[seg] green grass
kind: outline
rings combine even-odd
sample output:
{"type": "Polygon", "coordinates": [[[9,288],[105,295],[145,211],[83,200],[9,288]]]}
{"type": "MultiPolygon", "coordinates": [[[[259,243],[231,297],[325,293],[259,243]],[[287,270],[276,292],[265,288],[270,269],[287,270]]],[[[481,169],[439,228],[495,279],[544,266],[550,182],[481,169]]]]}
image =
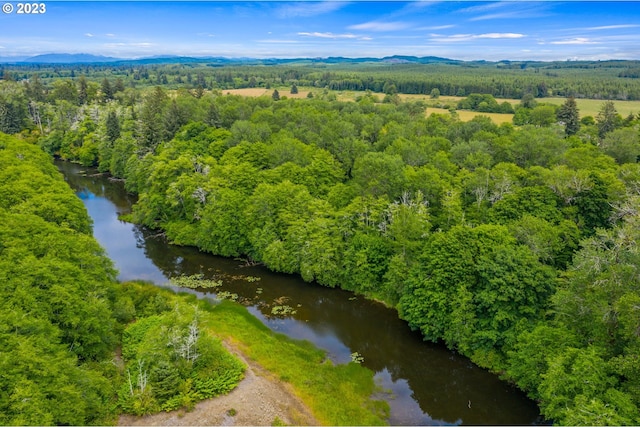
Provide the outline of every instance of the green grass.
{"type": "Polygon", "coordinates": [[[387,402],[371,400],[371,396],[377,390],[373,378],[373,372],[355,363],[335,365],[325,357],[325,353],[306,341],[293,340],[283,335],[272,332],[242,306],[225,301],[210,310],[210,314],[203,323],[216,335],[230,340],[240,347],[245,354],[281,380],[290,383],[298,395],[322,424],[333,425],[385,425],[389,410],[387,402]]]}
{"type": "MultiPolygon", "coordinates": [[[[584,99],[576,99],[577,104],[579,111],[580,117],[589,116],[596,117],[602,106],[605,101],[604,100],[584,99]]],[[[614,104],[619,114],[625,117],[631,113],[636,114],[640,113],[640,101],[614,101],[614,104]]],[[[558,105],[565,103],[566,98],[546,98],[538,101],[542,102],[551,103],[558,105]]]]}
{"type": "Polygon", "coordinates": [[[372,395],[378,391],[373,379],[374,372],[356,363],[336,365],[326,358],[326,353],[307,341],[294,340],[272,331],[240,305],[229,301],[214,304],[207,300],[198,300],[195,295],[183,293],[176,294],[169,290],[138,282],[127,282],[124,287],[136,288],[135,296],[146,295],[145,300],[164,300],[163,306],[171,307],[178,302],[197,305],[200,311],[199,320],[201,331],[205,331],[236,346],[250,359],[254,361],[276,378],[289,383],[298,397],[309,407],[318,421],[325,425],[386,425],[389,414],[389,407],[387,402],[372,399],[372,395]]]}
{"type": "MultiPolygon", "coordinates": [[[[429,95],[411,94],[398,94],[403,101],[417,101],[421,100],[425,102],[429,105],[451,105],[455,106],[463,97],[449,96],[441,96],[437,99],[432,99],[429,95]]],[[[580,117],[589,116],[596,117],[605,100],[584,99],[576,99],[580,117]]],[[[458,110],[458,115],[461,121],[468,121],[478,115],[483,115],[488,116],[497,124],[512,121],[513,114],[481,113],[472,111],[458,110]]],[[[631,113],[636,114],[640,114],[640,101],[614,101],[618,113],[625,117],[631,113]]],[[[332,91],[336,96],[339,101],[353,101],[357,98],[364,95],[365,91],[345,91],[332,91]]],[[[315,88],[299,87],[300,94],[294,97],[302,98],[306,97],[307,92],[312,91],[317,96],[322,93],[322,89],[315,88]]],[[[566,98],[537,98],[538,102],[560,105],[566,101],[566,98]]],[[[428,107],[427,112],[427,116],[432,113],[443,114],[448,114],[448,110],[442,108],[432,107],[428,107]]],[[[500,103],[506,101],[515,106],[520,103],[520,99],[504,99],[500,98],[496,100],[500,103]]],[[[289,88],[278,88],[281,96],[293,97],[288,92],[289,88]]],[[[373,93],[381,102],[385,95],[382,93],[373,93]]]]}
{"type": "MultiPolygon", "coordinates": [[[[486,116],[490,118],[495,124],[499,125],[506,122],[511,123],[513,118],[513,114],[494,113],[487,113],[465,110],[456,110],[457,115],[460,120],[464,122],[469,121],[477,116],[486,116]]],[[[450,111],[446,109],[438,108],[428,107],[426,113],[427,117],[433,114],[442,114],[449,115],[450,111]]]]}

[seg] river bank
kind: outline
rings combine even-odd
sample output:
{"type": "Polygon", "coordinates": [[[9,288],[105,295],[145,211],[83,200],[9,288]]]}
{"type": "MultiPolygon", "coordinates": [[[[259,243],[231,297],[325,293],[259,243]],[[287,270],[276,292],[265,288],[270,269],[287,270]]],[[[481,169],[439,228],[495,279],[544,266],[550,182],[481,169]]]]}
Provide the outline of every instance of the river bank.
{"type": "Polygon", "coordinates": [[[289,425],[319,425],[318,421],[313,415],[311,411],[295,394],[290,386],[274,377],[274,375],[249,358],[236,346],[225,341],[225,347],[246,365],[245,376],[238,386],[228,394],[199,402],[192,411],[186,412],[184,410],[165,412],[139,417],[128,415],[120,416],[118,424],[122,426],[189,426],[198,425],[221,426],[248,426],[284,424],[289,425]]]}

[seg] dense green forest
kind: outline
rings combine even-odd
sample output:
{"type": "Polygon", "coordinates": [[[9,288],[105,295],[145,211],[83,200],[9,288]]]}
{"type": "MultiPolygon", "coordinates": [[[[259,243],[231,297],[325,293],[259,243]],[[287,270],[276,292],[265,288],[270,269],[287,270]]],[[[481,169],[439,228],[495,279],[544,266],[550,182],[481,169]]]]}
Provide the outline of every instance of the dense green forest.
{"type": "MultiPolygon", "coordinates": [[[[178,409],[189,410],[200,400],[229,392],[243,377],[245,366],[221,345],[221,337],[242,344],[245,352],[271,372],[287,378],[302,394],[318,419],[329,425],[350,425],[356,420],[367,425],[383,424],[388,412],[386,403],[370,399],[374,389],[373,372],[354,363],[338,366],[326,362],[325,353],[304,342],[293,341],[268,329],[238,304],[223,302],[215,305],[191,295],[181,295],[144,283],[117,283],[111,262],[91,234],[91,221],[82,203],[65,182],[48,155],[35,145],[0,133],[0,295],[0,340],[3,350],[0,360],[0,425],[104,425],[117,423],[117,415],[124,413],[138,415],[178,409]],[[348,403],[336,390],[350,394],[348,403]]],[[[176,283],[193,279],[178,277],[176,283]]]]}
{"type": "Polygon", "coordinates": [[[572,97],[558,109],[533,103],[527,96],[518,108],[537,118],[520,125],[496,125],[484,116],[462,123],[450,115],[424,115],[424,104],[407,102],[378,103],[370,93],[355,102],[339,102],[320,92],[311,99],[244,98],[196,89],[168,91],[159,86],[141,90],[119,87],[107,78],[98,85],[81,77],[44,83],[33,77],[28,84],[5,81],[0,87],[0,129],[40,145],[47,153],[100,169],[126,181],[126,189],[140,195],[132,220],[164,231],[171,241],[225,256],[241,256],[280,272],[300,274],[304,280],[347,289],[385,302],[428,340],[443,343],[516,384],[539,402],[543,416],[559,424],[640,424],[640,312],[640,255],[638,251],[640,184],[640,120],[635,116],[620,118],[611,102],[604,102],[598,117],[580,117],[572,97]]]}
{"type": "Polygon", "coordinates": [[[2,301],[0,339],[3,350],[0,360],[2,392],[0,396],[0,425],[63,425],[112,424],[119,412],[138,414],[193,406],[196,401],[230,391],[243,376],[244,366],[208,334],[199,333],[199,316],[195,307],[149,286],[139,288],[134,284],[117,286],[111,262],[91,234],[91,221],[82,203],[73,193],[47,155],[36,146],[0,134],[0,274],[2,301]],[[114,360],[116,347],[120,348],[122,356],[114,360]]]}
{"type": "Polygon", "coordinates": [[[320,89],[367,91],[383,93],[430,94],[436,88],[441,95],[464,96],[474,93],[489,94],[498,98],[520,98],[529,93],[538,98],[550,96],[621,100],[640,100],[640,90],[638,79],[639,61],[559,61],[555,62],[513,61],[490,62],[484,61],[459,61],[436,58],[391,57],[380,60],[371,58],[358,60],[342,58],[282,60],[249,60],[239,61],[215,59],[178,58],[130,61],[101,64],[0,64],[0,75],[6,80],[25,80],[37,75],[45,82],[76,78],[83,75],[99,84],[105,77],[120,87],[145,87],[157,85],[173,89],[181,87],[209,89],[239,89],[243,88],[289,86],[294,85],[320,89]]]}

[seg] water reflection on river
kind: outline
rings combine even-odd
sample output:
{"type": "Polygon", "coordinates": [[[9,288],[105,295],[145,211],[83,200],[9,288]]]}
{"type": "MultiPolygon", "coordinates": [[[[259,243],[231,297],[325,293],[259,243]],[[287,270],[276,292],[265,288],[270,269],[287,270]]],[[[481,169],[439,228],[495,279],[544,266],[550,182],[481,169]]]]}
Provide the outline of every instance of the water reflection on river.
{"type": "Polygon", "coordinates": [[[162,236],[155,232],[118,220],[118,214],[129,212],[135,199],[124,191],[121,183],[111,181],[103,176],[85,176],[80,166],[58,161],[58,166],[84,203],[94,222],[94,235],[106,250],[119,272],[119,280],[143,279],[165,286],[170,276],[201,273],[208,277],[225,277],[223,290],[238,294],[252,313],[272,329],[294,338],[309,340],[326,351],[335,363],[348,363],[352,352],[359,352],[364,358],[364,365],[376,373],[376,380],[384,390],[390,391],[388,401],[391,407],[390,423],[394,425],[418,425],[467,424],[512,425],[533,424],[540,420],[536,405],[515,388],[501,382],[494,376],[474,366],[466,359],[441,346],[423,342],[419,334],[412,332],[404,322],[398,319],[395,311],[347,292],[304,282],[297,276],[277,274],[258,266],[243,266],[240,261],[202,253],[195,249],[169,245],[162,236]],[[294,315],[282,318],[271,315],[271,308],[284,302],[297,310],[294,315]],[[249,282],[241,276],[260,276],[260,281],[249,282]]]}

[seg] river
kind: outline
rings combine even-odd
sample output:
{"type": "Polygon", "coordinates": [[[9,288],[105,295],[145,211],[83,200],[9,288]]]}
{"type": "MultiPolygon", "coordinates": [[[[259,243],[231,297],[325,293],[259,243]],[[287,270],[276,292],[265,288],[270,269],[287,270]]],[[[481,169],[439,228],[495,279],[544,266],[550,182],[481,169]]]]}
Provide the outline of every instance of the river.
{"type": "MultiPolygon", "coordinates": [[[[202,274],[209,278],[224,278],[222,290],[236,294],[252,313],[273,330],[294,338],[308,340],[326,351],[334,363],[346,363],[351,360],[351,353],[357,352],[364,358],[363,365],[375,372],[375,380],[386,391],[391,410],[389,422],[393,425],[518,425],[534,424],[541,421],[537,406],[520,391],[474,365],[467,359],[441,345],[424,342],[419,334],[410,330],[407,324],[399,319],[396,311],[348,292],[305,282],[297,276],[274,273],[261,266],[245,266],[241,261],[203,253],[194,248],[170,245],[158,232],[118,220],[118,214],[129,212],[136,198],[126,193],[121,182],[115,182],[102,175],[85,174],[85,168],[66,162],[56,162],[69,184],[83,201],[93,221],[94,236],[106,250],[119,272],[119,280],[145,280],[167,287],[168,278],[178,275],[202,274]],[[272,306],[285,304],[295,309],[295,314],[286,316],[272,316],[272,306]],[[260,277],[260,281],[248,282],[246,276],[260,277]]],[[[195,292],[204,298],[215,296],[204,292],[195,292]]]]}

